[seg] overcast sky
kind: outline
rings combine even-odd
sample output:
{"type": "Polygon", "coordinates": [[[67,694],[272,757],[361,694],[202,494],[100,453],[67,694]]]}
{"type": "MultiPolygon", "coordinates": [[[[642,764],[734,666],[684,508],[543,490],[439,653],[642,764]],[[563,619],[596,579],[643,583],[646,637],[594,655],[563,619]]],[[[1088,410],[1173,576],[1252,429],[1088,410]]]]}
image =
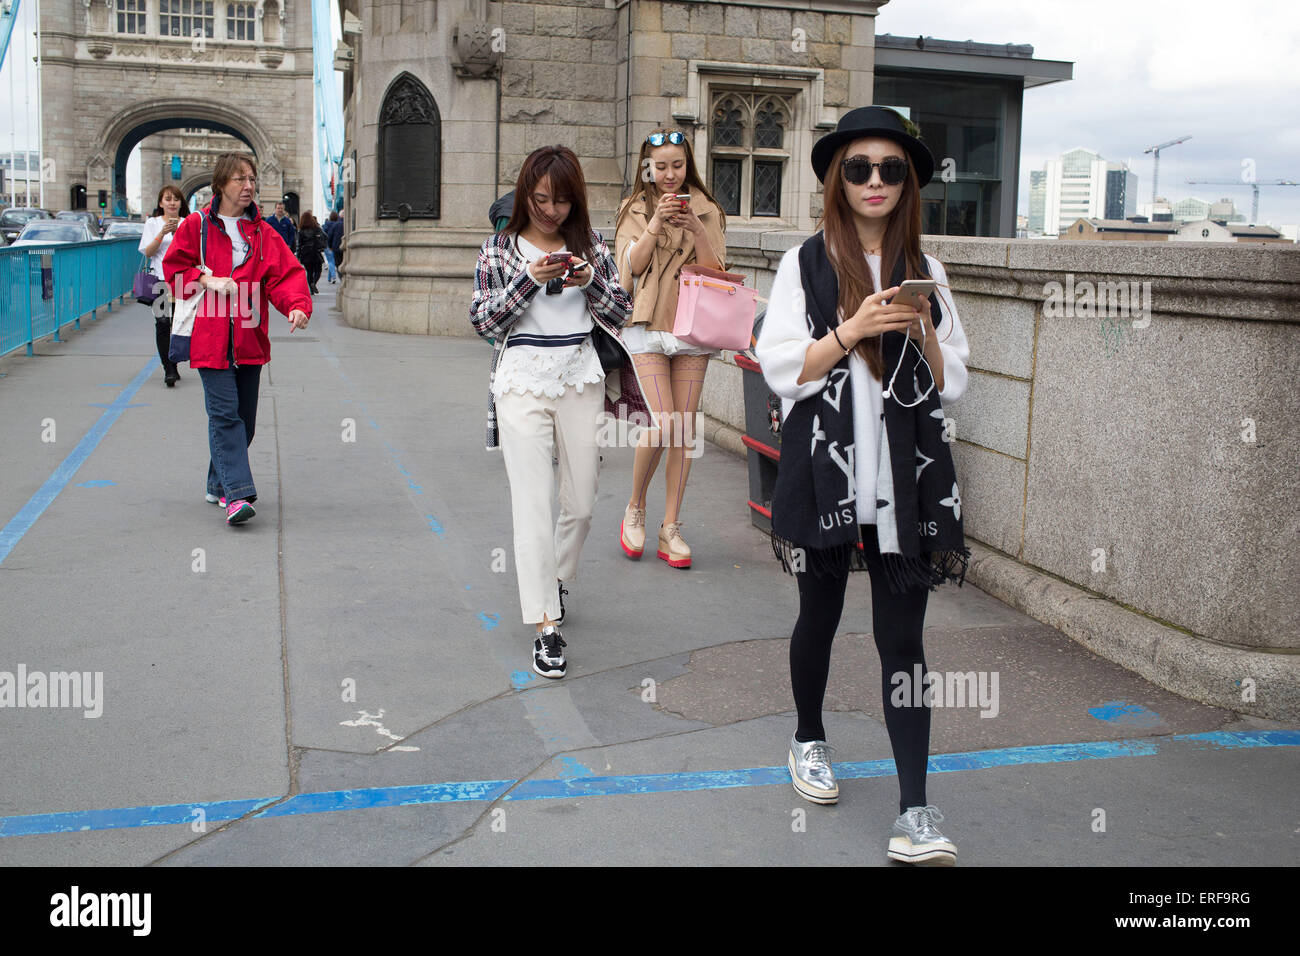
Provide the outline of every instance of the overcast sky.
{"type": "MultiPolygon", "coordinates": [[[[1027,212],[1029,172],[1067,149],[1082,145],[1113,161],[1129,161],[1139,177],[1139,202],[1150,201],[1152,159],[1144,148],[1189,134],[1191,140],[1161,152],[1161,193],[1172,200],[1195,196],[1209,200],[1228,195],[1247,216],[1252,192],[1245,186],[1191,186],[1185,179],[1240,180],[1243,159],[1254,159],[1257,180],[1300,178],[1300,14],[1293,0],[1090,0],[891,0],[877,17],[876,33],[986,42],[1032,44],[1036,58],[1074,62],[1074,80],[1025,91],[1019,209],[1027,212]]],[[[1300,187],[1262,187],[1260,220],[1278,225],[1300,223],[1300,187]]],[[[8,152],[12,123],[9,105],[9,71],[21,56],[19,31],[0,77],[0,150],[8,152]]],[[[16,85],[18,145],[24,141],[22,74],[16,85]]],[[[23,0],[22,20],[34,30],[35,0],[23,0]]],[[[35,69],[31,66],[31,143],[35,143],[35,69]]]]}

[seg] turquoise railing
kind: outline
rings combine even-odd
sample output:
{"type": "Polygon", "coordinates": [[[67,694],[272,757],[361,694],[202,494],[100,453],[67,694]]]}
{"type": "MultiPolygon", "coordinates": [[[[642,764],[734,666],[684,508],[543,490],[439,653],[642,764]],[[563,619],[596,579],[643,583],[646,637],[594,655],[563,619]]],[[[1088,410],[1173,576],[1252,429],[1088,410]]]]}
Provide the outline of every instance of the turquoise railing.
{"type": "Polygon", "coordinates": [[[33,343],[51,334],[59,342],[59,330],[70,322],[77,330],[84,315],[96,320],[99,307],[111,310],[114,304],[132,292],[134,277],[141,261],[137,237],[125,237],[120,239],[0,248],[0,356],[25,346],[28,355],[33,354],[33,343]]]}

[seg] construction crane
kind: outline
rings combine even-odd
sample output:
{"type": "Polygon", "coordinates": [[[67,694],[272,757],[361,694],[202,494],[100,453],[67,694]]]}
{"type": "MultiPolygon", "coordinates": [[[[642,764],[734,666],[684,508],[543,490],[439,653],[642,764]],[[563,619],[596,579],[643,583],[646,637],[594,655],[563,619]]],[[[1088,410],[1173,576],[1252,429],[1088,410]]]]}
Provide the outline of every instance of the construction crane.
{"type": "Polygon", "coordinates": [[[1245,182],[1241,180],[1197,180],[1187,179],[1187,184],[1204,184],[1234,186],[1250,185],[1252,189],[1252,203],[1250,225],[1257,224],[1259,207],[1259,186],[1300,186],[1300,182],[1287,180],[1272,180],[1261,182],[1245,182]]]}
{"type": "Polygon", "coordinates": [[[1160,160],[1160,151],[1187,141],[1192,137],[1189,135],[1148,148],[1144,150],[1144,154],[1149,153],[1154,153],[1154,160],[1152,182],[1152,203],[1154,204],[1158,197],[1157,187],[1158,187],[1159,164],[1160,160]]]}

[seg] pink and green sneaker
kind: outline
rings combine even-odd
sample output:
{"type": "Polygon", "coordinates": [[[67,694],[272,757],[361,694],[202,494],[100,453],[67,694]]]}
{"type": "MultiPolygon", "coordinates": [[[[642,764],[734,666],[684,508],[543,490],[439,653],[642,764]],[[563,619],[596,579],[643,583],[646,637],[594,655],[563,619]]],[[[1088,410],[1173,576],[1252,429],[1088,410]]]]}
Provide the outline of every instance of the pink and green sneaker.
{"type": "Polygon", "coordinates": [[[226,521],[228,525],[235,525],[243,523],[255,515],[253,504],[246,500],[240,499],[229,503],[226,508],[226,521]]]}

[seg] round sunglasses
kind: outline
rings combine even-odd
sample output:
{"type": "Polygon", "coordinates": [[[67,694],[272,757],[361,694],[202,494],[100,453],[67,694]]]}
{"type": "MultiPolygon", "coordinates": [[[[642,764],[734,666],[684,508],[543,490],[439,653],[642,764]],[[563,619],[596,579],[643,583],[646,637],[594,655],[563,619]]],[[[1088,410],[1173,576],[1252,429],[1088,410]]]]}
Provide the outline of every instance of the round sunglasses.
{"type": "Polygon", "coordinates": [[[684,141],[684,134],[679,131],[672,131],[667,133],[659,132],[652,133],[647,137],[646,142],[655,147],[662,146],[666,142],[676,145],[681,145],[684,141]]]}
{"type": "Polygon", "coordinates": [[[843,178],[851,184],[858,185],[867,183],[870,179],[873,168],[879,168],[881,181],[886,185],[900,185],[906,178],[908,166],[906,159],[895,157],[890,157],[878,163],[873,163],[863,157],[851,157],[842,161],[843,178]]]}

